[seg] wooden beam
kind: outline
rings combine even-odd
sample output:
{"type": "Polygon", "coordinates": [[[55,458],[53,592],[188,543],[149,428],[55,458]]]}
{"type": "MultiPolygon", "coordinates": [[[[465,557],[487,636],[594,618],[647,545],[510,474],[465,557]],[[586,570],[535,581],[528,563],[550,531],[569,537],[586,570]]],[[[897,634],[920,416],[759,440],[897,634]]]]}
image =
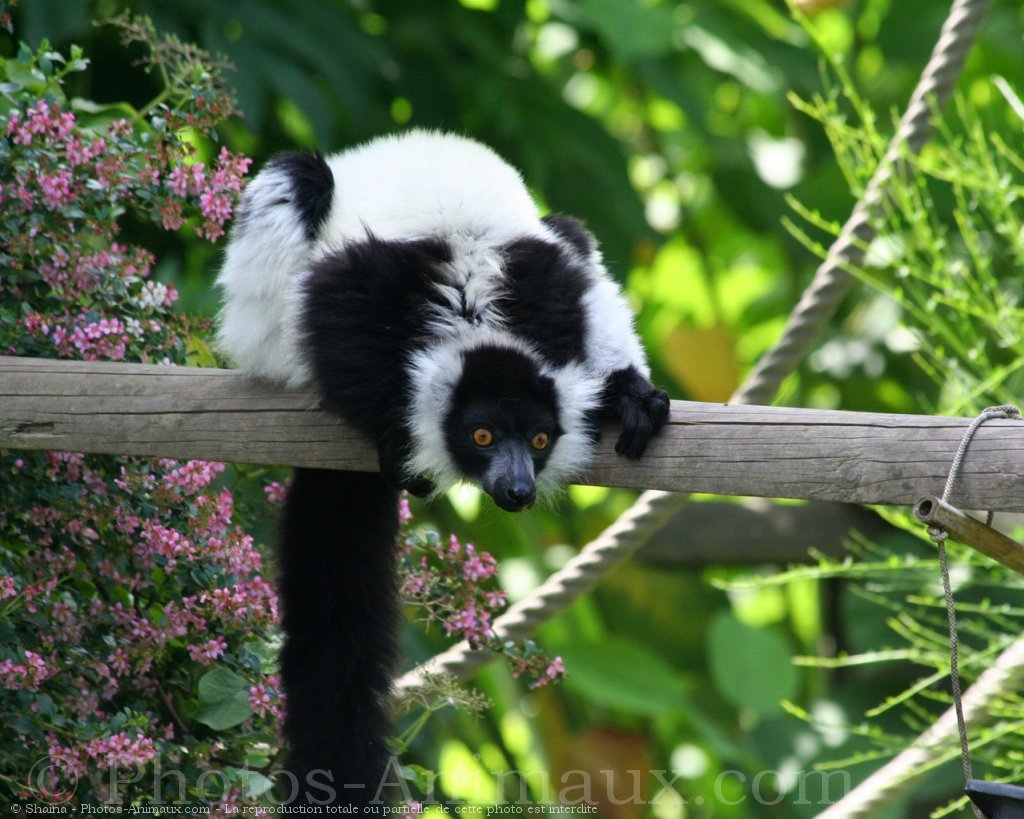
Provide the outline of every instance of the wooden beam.
{"type": "MultiPolygon", "coordinates": [[[[319,409],[310,393],[286,391],[270,384],[250,382],[239,371],[0,357],[0,448],[44,449],[373,471],[377,468],[375,449],[351,428],[319,409]]],[[[641,460],[632,462],[613,454],[614,433],[605,436],[592,467],[580,482],[610,486],[735,495],[911,505],[923,496],[941,492],[952,457],[970,419],[674,402],[669,423],[641,460]]],[[[971,444],[952,503],[963,509],[1024,510],[1024,422],[998,419],[982,425],[971,444]]]]}

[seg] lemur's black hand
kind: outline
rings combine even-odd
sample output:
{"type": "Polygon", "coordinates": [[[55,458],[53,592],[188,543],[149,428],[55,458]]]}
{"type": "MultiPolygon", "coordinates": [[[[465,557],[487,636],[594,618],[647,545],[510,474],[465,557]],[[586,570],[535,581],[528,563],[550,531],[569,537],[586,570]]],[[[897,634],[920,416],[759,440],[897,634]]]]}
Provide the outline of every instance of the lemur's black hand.
{"type": "Polygon", "coordinates": [[[615,446],[615,452],[632,459],[639,458],[645,450],[650,440],[660,429],[668,417],[669,399],[666,392],[656,388],[636,368],[628,368],[614,372],[606,382],[605,405],[609,415],[621,421],[622,429],[615,446]]]}
{"type": "Polygon", "coordinates": [[[400,487],[417,497],[426,497],[430,495],[435,491],[436,487],[435,483],[422,475],[405,478],[400,487]]]}
{"type": "Polygon", "coordinates": [[[407,434],[403,432],[396,432],[381,437],[378,442],[378,451],[381,473],[386,482],[394,488],[407,491],[416,497],[425,497],[431,494],[436,488],[434,483],[423,475],[408,476],[405,466],[410,444],[407,434]]]}

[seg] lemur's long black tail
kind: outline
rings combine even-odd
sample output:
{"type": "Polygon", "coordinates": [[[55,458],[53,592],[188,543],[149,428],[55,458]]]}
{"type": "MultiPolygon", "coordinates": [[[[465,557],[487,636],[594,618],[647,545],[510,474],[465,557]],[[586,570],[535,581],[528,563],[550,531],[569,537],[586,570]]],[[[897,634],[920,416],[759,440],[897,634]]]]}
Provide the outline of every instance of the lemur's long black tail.
{"type": "Polygon", "coordinates": [[[285,641],[281,656],[281,678],[286,697],[285,737],[291,747],[288,767],[297,788],[294,804],[372,805],[388,767],[389,753],[384,742],[392,729],[388,699],[397,655],[398,597],[396,574],[397,494],[376,474],[297,468],[283,510],[279,584],[285,641]]]}

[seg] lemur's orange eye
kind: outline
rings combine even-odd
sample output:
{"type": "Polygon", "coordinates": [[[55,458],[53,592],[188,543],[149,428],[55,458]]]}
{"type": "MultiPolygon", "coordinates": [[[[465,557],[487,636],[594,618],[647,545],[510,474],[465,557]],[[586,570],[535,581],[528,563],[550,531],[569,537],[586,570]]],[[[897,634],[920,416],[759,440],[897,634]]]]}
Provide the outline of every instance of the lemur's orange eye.
{"type": "Polygon", "coordinates": [[[548,434],[543,432],[540,432],[533,436],[531,444],[534,449],[539,451],[545,449],[548,445],[550,440],[548,434]]]}
{"type": "Polygon", "coordinates": [[[481,427],[474,430],[472,436],[475,444],[481,447],[485,447],[490,446],[493,442],[493,434],[489,429],[481,427]]]}

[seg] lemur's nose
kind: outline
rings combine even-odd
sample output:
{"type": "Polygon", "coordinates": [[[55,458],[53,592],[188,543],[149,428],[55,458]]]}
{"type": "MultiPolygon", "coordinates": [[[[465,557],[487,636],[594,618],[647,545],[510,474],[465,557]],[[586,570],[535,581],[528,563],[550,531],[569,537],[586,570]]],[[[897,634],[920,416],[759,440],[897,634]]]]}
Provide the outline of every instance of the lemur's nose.
{"type": "Polygon", "coordinates": [[[506,496],[512,505],[521,508],[529,507],[535,500],[535,489],[533,485],[524,483],[514,484],[506,490],[506,496]]]}

